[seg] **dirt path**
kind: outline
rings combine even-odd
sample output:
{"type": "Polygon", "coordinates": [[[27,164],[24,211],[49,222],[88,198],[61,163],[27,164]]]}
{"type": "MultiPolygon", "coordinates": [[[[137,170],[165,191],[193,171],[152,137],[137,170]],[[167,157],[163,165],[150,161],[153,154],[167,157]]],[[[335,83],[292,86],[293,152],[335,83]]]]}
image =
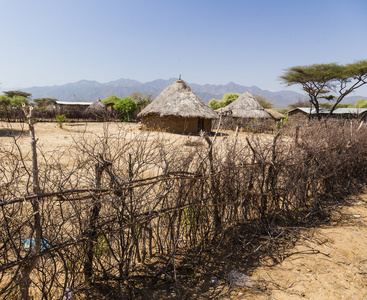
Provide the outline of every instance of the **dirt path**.
{"type": "Polygon", "coordinates": [[[295,248],[290,250],[291,255],[279,264],[273,267],[259,267],[250,278],[259,282],[260,288],[232,288],[228,287],[226,292],[218,298],[225,299],[327,299],[367,299],[367,194],[351,199],[350,205],[341,209],[340,219],[333,221],[330,225],[310,230],[302,235],[295,248]]]}

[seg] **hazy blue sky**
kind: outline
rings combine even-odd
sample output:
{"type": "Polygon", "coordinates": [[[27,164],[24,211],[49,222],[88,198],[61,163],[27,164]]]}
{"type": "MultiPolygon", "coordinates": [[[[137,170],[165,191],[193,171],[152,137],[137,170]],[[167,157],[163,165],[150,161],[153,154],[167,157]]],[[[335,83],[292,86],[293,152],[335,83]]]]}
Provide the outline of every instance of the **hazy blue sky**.
{"type": "MultiPolygon", "coordinates": [[[[54,85],[59,85],[84,79],[97,81],[102,83],[126,77],[144,82],[160,78],[165,79],[180,76],[189,83],[208,84],[225,84],[231,81],[246,86],[256,85],[261,88],[275,91],[287,88],[277,79],[287,67],[298,65],[335,62],[344,64],[367,58],[367,0],[188,0],[182,1],[164,0],[0,0],[1,23],[0,28],[0,88],[4,90],[9,88],[54,85]]],[[[367,86],[356,93],[367,96],[367,86]]]]}

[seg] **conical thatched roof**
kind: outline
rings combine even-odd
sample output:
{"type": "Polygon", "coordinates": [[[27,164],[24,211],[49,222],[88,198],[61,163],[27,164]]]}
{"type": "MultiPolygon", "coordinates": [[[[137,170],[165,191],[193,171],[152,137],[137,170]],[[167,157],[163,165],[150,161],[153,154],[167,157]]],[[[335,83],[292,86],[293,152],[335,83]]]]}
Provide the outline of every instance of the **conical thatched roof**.
{"type": "Polygon", "coordinates": [[[265,109],[265,111],[269,113],[272,117],[273,118],[276,120],[285,119],[286,117],[286,116],[279,112],[273,109],[265,109]]]}
{"type": "Polygon", "coordinates": [[[247,91],[239,97],[232,103],[225,107],[221,108],[221,114],[228,114],[236,118],[254,118],[267,119],[271,117],[251,94],[247,91]]]}
{"type": "Polygon", "coordinates": [[[150,115],[167,116],[172,116],[190,118],[197,117],[207,119],[212,119],[217,118],[217,114],[199,98],[183,80],[179,79],[162,91],[145,109],[140,112],[138,116],[142,117],[150,115]]]}
{"type": "Polygon", "coordinates": [[[90,114],[99,115],[106,113],[107,108],[106,107],[99,98],[98,100],[92,103],[85,111],[86,114],[90,114]]]}

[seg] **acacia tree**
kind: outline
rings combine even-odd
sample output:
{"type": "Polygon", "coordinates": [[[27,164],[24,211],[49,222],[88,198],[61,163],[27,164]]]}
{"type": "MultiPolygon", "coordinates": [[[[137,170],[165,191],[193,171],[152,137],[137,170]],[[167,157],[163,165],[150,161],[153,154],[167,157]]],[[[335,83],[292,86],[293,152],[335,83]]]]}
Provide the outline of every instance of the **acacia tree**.
{"type": "Polygon", "coordinates": [[[31,94],[21,92],[15,91],[17,92],[10,91],[12,92],[3,92],[6,94],[0,96],[0,116],[3,117],[7,116],[6,117],[9,123],[11,119],[22,119],[23,114],[20,109],[21,105],[22,107],[22,102],[29,106],[29,98],[24,97],[28,94],[30,98],[30,95],[31,94]],[[21,95],[23,94],[24,96],[21,95]]]}
{"type": "Polygon", "coordinates": [[[340,102],[349,94],[358,88],[367,83],[367,60],[362,60],[354,63],[343,65],[335,63],[325,64],[316,64],[304,66],[297,66],[286,69],[284,73],[280,78],[283,82],[289,86],[297,84],[301,85],[304,91],[308,94],[310,103],[314,106],[318,118],[320,119],[320,100],[325,99],[329,101],[334,101],[329,113],[329,117],[340,102]]]}
{"type": "Polygon", "coordinates": [[[15,96],[20,96],[28,99],[29,100],[31,99],[32,95],[32,94],[26,92],[20,91],[4,91],[4,93],[7,97],[12,98],[17,97],[15,96]]]}

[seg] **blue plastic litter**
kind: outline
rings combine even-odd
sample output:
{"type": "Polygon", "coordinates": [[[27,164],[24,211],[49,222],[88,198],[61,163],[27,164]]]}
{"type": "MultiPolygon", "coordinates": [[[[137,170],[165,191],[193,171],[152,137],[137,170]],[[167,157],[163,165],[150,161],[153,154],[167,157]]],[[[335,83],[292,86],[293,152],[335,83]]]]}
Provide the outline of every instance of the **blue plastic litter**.
{"type": "MultiPolygon", "coordinates": [[[[34,245],[34,239],[21,239],[21,240],[24,244],[24,248],[27,249],[32,248],[34,245]]],[[[50,247],[49,243],[47,239],[42,239],[41,242],[41,250],[44,250],[50,247]]]]}

